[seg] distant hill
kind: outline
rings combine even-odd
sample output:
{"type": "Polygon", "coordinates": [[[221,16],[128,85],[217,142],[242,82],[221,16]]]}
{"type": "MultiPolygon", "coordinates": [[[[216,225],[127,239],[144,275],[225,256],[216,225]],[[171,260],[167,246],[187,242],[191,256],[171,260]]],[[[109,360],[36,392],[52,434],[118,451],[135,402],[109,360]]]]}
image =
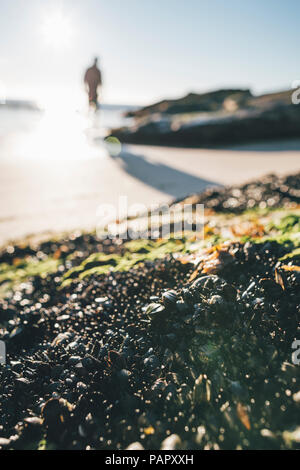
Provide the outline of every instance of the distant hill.
{"type": "Polygon", "coordinates": [[[15,100],[10,99],[6,100],[0,101],[0,109],[3,108],[19,109],[34,110],[40,110],[40,109],[37,104],[33,101],[25,100],[15,100]]]}

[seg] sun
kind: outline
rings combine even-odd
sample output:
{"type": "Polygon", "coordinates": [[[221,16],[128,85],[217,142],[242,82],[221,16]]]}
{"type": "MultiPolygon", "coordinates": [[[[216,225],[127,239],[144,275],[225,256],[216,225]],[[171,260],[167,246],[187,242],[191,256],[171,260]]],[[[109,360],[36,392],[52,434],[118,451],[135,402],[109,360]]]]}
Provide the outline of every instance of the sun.
{"type": "Polygon", "coordinates": [[[69,18],[60,10],[49,12],[42,22],[41,29],[42,35],[47,45],[57,48],[64,48],[70,45],[73,34],[73,30],[71,22],[69,18]]]}

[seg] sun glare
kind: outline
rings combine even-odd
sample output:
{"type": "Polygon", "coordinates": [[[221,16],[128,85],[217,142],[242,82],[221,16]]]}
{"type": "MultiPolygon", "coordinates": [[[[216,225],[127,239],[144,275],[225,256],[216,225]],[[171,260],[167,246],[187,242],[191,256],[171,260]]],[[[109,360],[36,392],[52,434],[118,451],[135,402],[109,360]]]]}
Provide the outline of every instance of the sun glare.
{"type": "Polygon", "coordinates": [[[71,44],[71,39],[73,35],[73,29],[70,20],[61,10],[51,12],[45,17],[41,27],[42,34],[47,45],[57,48],[66,47],[71,44]]]}

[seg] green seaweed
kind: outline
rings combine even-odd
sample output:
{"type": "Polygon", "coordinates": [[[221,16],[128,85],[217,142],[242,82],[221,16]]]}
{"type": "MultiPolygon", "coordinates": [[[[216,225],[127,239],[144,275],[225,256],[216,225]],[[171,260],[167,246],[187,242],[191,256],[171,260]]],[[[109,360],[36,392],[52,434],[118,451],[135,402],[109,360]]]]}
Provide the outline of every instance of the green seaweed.
{"type": "Polygon", "coordinates": [[[27,258],[16,260],[15,264],[1,263],[0,266],[0,295],[6,292],[20,283],[25,282],[28,278],[37,276],[42,277],[46,277],[48,274],[56,272],[61,261],[50,257],[42,260],[32,257],[27,257],[27,258]]]}
{"type": "Polygon", "coordinates": [[[106,255],[102,253],[95,253],[91,255],[79,265],[69,270],[63,277],[61,287],[67,287],[73,279],[83,279],[92,275],[99,275],[107,273],[110,271],[127,271],[147,261],[154,261],[162,258],[171,253],[179,252],[183,252],[187,249],[187,244],[185,240],[168,239],[170,240],[134,240],[124,244],[124,251],[123,255],[106,255]]]}
{"type": "MultiPolygon", "coordinates": [[[[237,218],[236,214],[232,214],[234,224],[242,223],[253,218],[265,226],[266,235],[259,238],[245,235],[239,238],[222,235],[222,228],[227,226],[231,218],[230,214],[224,218],[224,214],[215,215],[213,221],[214,233],[207,234],[202,240],[195,239],[195,234],[191,232],[183,238],[158,239],[154,240],[144,239],[132,240],[120,245],[116,253],[106,254],[102,252],[92,253],[78,265],[74,265],[77,255],[69,254],[66,259],[56,259],[50,256],[42,260],[35,257],[29,256],[14,260],[13,264],[0,263],[0,297],[5,296],[12,289],[31,277],[44,277],[57,271],[60,263],[70,268],[62,277],[61,287],[66,287],[75,280],[80,280],[93,275],[102,275],[112,271],[129,271],[142,263],[155,261],[173,253],[191,253],[199,251],[207,247],[217,245],[229,240],[239,241],[243,243],[250,242],[256,244],[271,242],[275,242],[284,246],[286,253],[284,259],[293,259],[300,254],[296,251],[300,246],[300,212],[297,208],[292,210],[282,209],[273,210],[267,209],[246,211],[237,218]],[[267,215],[267,220],[256,219],[267,215]]],[[[55,243],[59,243],[56,238],[55,243]]]]}
{"type": "Polygon", "coordinates": [[[300,248],[296,248],[296,249],[287,254],[278,260],[282,261],[286,261],[299,260],[300,262],[300,248]]]}
{"type": "Polygon", "coordinates": [[[271,230],[275,229],[276,230],[283,234],[292,233],[296,233],[300,232],[300,215],[295,213],[290,213],[292,214],[288,214],[281,218],[279,222],[275,223],[270,223],[268,228],[271,230]]]}
{"type": "Polygon", "coordinates": [[[56,448],[57,448],[55,444],[50,442],[45,439],[43,439],[36,444],[29,449],[42,451],[49,450],[56,450],[56,448]]]}

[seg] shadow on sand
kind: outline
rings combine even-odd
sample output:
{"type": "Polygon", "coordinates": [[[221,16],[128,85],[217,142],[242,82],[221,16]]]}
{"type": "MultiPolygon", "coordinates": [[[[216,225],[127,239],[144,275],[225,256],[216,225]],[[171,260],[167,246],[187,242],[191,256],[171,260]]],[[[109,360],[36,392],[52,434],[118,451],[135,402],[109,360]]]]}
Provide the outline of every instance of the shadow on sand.
{"type": "Polygon", "coordinates": [[[175,198],[182,197],[193,193],[200,192],[209,187],[220,187],[220,185],[213,181],[200,178],[186,172],[174,168],[164,164],[151,161],[145,158],[143,155],[130,152],[128,150],[124,150],[116,157],[112,157],[120,166],[124,171],[145,184],[150,186],[175,198]]]}

